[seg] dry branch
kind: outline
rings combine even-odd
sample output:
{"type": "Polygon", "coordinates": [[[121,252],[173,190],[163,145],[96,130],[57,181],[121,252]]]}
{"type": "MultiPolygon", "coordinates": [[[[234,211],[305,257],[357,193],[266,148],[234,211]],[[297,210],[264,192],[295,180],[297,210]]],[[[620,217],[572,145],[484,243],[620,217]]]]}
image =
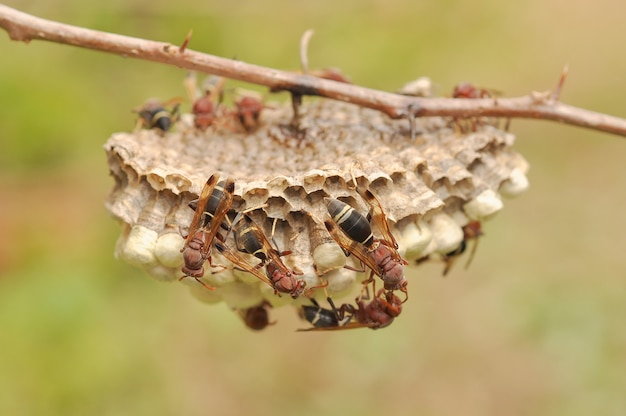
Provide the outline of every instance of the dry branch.
{"type": "Polygon", "coordinates": [[[533,93],[527,96],[512,98],[502,98],[464,99],[411,97],[318,78],[309,75],[292,73],[209,55],[188,49],[186,43],[181,47],[168,43],[147,40],[92,30],[55,22],[35,17],[0,4],[0,26],[7,31],[11,39],[28,43],[32,40],[43,40],[97,50],[114,54],[157,62],[243,81],[269,87],[274,90],[285,90],[297,95],[315,95],[343,101],[380,111],[392,118],[407,118],[411,112],[415,117],[448,116],[457,118],[476,117],[530,118],[552,120],[614,134],[626,136],[626,120],[564,104],[558,101],[558,93],[533,93]]]}

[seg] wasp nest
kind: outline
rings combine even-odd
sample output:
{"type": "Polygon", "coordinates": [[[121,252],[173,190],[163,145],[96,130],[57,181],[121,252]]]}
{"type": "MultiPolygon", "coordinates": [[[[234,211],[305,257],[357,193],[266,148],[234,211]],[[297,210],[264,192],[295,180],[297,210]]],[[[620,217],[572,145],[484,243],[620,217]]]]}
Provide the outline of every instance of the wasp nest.
{"type": "MultiPolygon", "coordinates": [[[[182,276],[183,259],[181,251],[194,211],[187,205],[197,198],[208,178],[215,173],[235,181],[233,212],[246,211],[269,237],[274,229],[273,242],[278,250],[293,252],[281,258],[288,266],[301,272],[307,287],[320,286],[320,276],[328,283],[327,293],[337,296],[349,294],[363,278],[343,265],[359,266],[338,247],[322,223],[329,216],[323,198],[328,197],[343,200],[365,215],[369,208],[355,188],[370,190],[380,202],[391,229],[399,244],[399,253],[411,264],[432,254],[448,255],[465,243],[464,228],[469,222],[486,220],[502,208],[501,196],[514,196],[527,188],[527,162],[512,149],[514,135],[500,129],[490,120],[475,120],[464,126],[461,121],[439,118],[415,119],[415,129],[411,132],[407,120],[392,120],[379,112],[331,100],[309,100],[301,107],[298,122],[294,128],[292,106],[276,104],[265,105],[257,129],[250,129],[235,122],[216,124],[203,131],[195,129],[191,115],[183,115],[171,133],[150,129],[114,134],[105,145],[115,185],[106,204],[111,213],[123,223],[123,231],[116,248],[118,257],[142,268],[158,280],[175,281],[182,276]]],[[[252,275],[236,269],[214,249],[212,262],[227,266],[213,272],[208,266],[202,281],[218,289],[209,291],[193,279],[182,279],[201,300],[211,303],[224,301],[233,308],[243,309],[269,303],[274,306],[295,301],[288,296],[276,296],[273,289],[252,275]]]]}

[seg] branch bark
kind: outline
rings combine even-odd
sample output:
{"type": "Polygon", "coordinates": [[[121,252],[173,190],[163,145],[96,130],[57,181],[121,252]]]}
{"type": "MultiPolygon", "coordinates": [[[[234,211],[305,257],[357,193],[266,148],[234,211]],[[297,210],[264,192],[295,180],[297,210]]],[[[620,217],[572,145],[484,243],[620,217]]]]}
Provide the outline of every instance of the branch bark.
{"type": "Polygon", "coordinates": [[[298,74],[264,67],[202,53],[168,43],[141,39],[83,28],[42,19],[0,4],[0,26],[7,31],[11,40],[27,42],[34,40],[42,40],[71,45],[175,66],[266,86],[274,90],[283,90],[302,95],[314,95],[347,102],[380,111],[392,118],[446,116],[458,118],[478,117],[528,118],[552,120],[626,137],[626,119],[587,110],[558,102],[558,94],[546,93],[532,93],[526,96],[511,98],[487,98],[475,99],[411,97],[323,79],[304,74],[298,74]]]}

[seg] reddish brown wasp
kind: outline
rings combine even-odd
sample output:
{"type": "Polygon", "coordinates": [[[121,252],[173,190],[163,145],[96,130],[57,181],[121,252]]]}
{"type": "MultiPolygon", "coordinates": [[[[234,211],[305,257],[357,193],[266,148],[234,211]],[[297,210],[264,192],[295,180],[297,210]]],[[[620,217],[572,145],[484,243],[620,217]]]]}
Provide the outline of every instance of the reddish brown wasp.
{"type": "Polygon", "coordinates": [[[241,309],[237,311],[245,323],[250,329],[255,330],[262,330],[268,326],[276,323],[274,322],[270,322],[268,309],[272,307],[267,301],[263,301],[261,304],[245,309],[241,309]]]}
{"type": "Polygon", "coordinates": [[[163,103],[157,99],[151,99],[147,101],[140,107],[133,110],[135,112],[139,114],[138,127],[144,127],[150,129],[156,128],[164,132],[169,130],[172,124],[177,121],[179,116],[178,112],[181,100],[180,98],[175,98],[163,103]]]}
{"type": "Polygon", "coordinates": [[[314,306],[308,305],[302,306],[302,314],[305,319],[313,325],[313,328],[301,329],[298,331],[312,331],[341,330],[365,327],[373,329],[379,329],[389,326],[393,321],[402,311],[402,300],[391,291],[380,289],[370,301],[369,290],[366,286],[366,294],[355,299],[356,307],[351,304],[343,304],[340,308],[336,308],[331,298],[327,298],[332,309],[321,308],[315,300],[312,300],[314,306]]]}
{"type": "MultiPolygon", "coordinates": [[[[453,98],[466,99],[477,99],[494,97],[501,94],[500,92],[494,89],[481,88],[467,82],[460,82],[454,89],[452,95],[453,98]]],[[[478,125],[484,124],[486,119],[480,117],[464,120],[454,119],[455,127],[457,128],[462,132],[475,131],[478,125]]]]}
{"type": "Polygon", "coordinates": [[[462,82],[454,87],[452,98],[476,99],[483,98],[490,98],[495,95],[499,95],[501,93],[493,89],[490,89],[478,87],[468,82],[462,82]]]}
{"type": "Polygon", "coordinates": [[[260,96],[253,95],[249,91],[248,93],[240,95],[235,101],[236,110],[235,115],[241,125],[247,132],[251,132],[257,129],[259,125],[261,112],[265,107],[263,102],[260,96]]]}
{"type": "Polygon", "coordinates": [[[185,85],[188,94],[193,103],[192,110],[194,117],[194,124],[197,129],[204,131],[215,122],[218,116],[218,108],[223,98],[223,88],[225,81],[223,77],[211,76],[206,79],[203,84],[203,93],[199,98],[196,89],[196,80],[195,73],[191,73],[185,80],[185,85]]]}
{"type": "Polygon", "coordinates": [[[219,175],[214,174],[207,181],[197,201],[193,201],[190,206],[195,207],[195,211],[184,246],[181,250],[183,254],[184,264],[182,268],[183,275],[179,280],[189,277],[193,277],[198,282],[208,289],[213,290],[214,288],[199,280],[204,274],[204,263],[208,260],[211,267],[215,267],[211,261],[211,247],[215,238],[222,241],[223,237],[219,233],[220,227],[224,227],[224,221],[232,204],[234,188],[234,182],[231,178],[219,182],[219,175]]]}
{"type": "Polygon", "coordinates": [[[445,266],[443,273],[444,277],[449,272],[456,259],[466,251],[469,241],[474,240],[473,246],[468,259],[465,265],[465,269],[467,269],[471,263],[475,254],[478,244],[478,238],[483,235],[481,224],[479,221],[472,221],[463,227],[464,238],[457,249],[442,256],[445,266]]]}
{"type": "Polygon", "coordinates": [[[223,244],[215,244],[219,251],[235,265],[253,274],[274,289],[276,293],[289,293],[294,299],[302,294],[306,286],[306,282],[295,277],[303,273],[291,269],[284,264],[281,258],[292,253],[288,251],[279,251],[273,247],[259,226],[247,215],[245,214],[235,219],[232,228],[234,233],[236,246],[238,250],[252,255],[258,258],[261,262],[253,266],[234,252],[230,250],[223,244]],[[264,265],[266,269],[266,274],[258,270],[264,265]]]}
{"type": "Polygon", "coordinates": [[[370,207],[371,223],[376,225],[383,237],[379,239],[374,237],[370,223],[364,216],[348,204],[333,198],[324,198],[331,218],[325,220],[324,224],[331,235],[342,248],[347,255],[352,254],[361,261],[362,266],[367,265],[371,270],[370,277],[366,282],[372,281],[374,273],[383,280],[385,289],[390,291],[395,290],[400,290],[407,294],[407,281],[404,275],[404,265],[409,264],[398,254],[398,244],[389,229],[388,223],[380,202],[369,190],[358,192],[370,207]]]}

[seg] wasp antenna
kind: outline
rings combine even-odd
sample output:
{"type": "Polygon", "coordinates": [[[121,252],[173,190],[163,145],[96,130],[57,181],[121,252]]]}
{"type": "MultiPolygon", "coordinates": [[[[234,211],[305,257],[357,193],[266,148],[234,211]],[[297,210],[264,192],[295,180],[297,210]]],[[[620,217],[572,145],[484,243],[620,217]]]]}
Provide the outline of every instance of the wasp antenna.
{"type": "Polygon", "coordinates": [[[194,279],[200,284],[208,290],[212,291],[215,290],[215,287],[210,286],[202,281],[200,278],[196,277],[194,279]]]}

